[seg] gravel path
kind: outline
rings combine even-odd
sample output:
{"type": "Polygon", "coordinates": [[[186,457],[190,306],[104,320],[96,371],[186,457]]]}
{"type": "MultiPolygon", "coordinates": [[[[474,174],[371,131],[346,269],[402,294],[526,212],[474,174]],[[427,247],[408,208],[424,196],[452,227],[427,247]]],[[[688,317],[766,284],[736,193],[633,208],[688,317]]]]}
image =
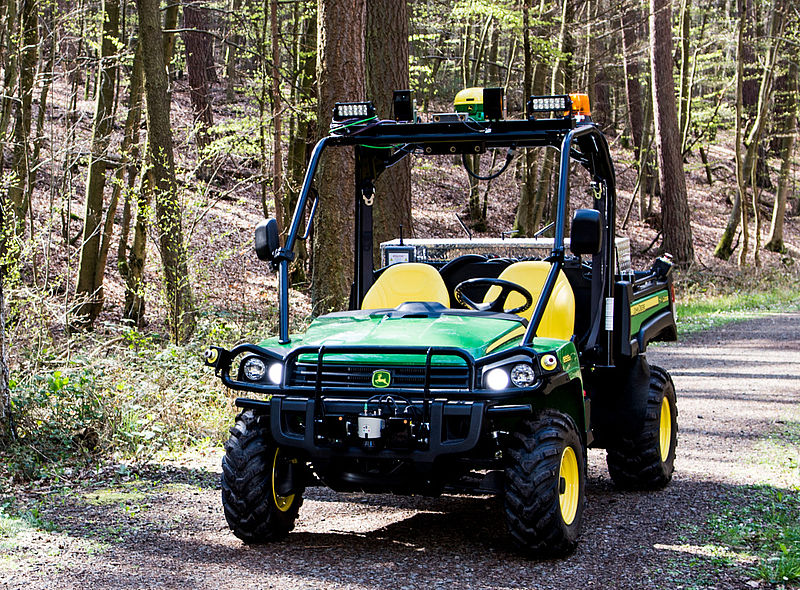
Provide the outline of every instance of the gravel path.
{"type": "Polygon", "coordinates": [[[259,548],[245,547],[227,530],[218,497],[219,450],[190,463],[116,477],[114,485],[96,483],[112,475],[105,472],[64,489],[43,489],[24,497],[54,529],[50,532],[27,529],[10,538],[0,537],[0,588],[210,588],[265,589],[569,588],[588,587],[621,589],[703,587],[732,589],[758,587],[740,568],[719,568],[703,544],[702,527],[707,514],[723,501],[740,501],[747,484],[798,485],[796,470],[780,469],[780,458],[763,462],[764,442],[785,421],[800,421],[800,314],[761,317],[715,329],[673,345],[650,348],[649,359],[672,372],[678,394],[680,433],[675,478],[665,491],[621,494],[611,486],[602,450],[590,450],[588,500],[580,546],[572,557],[558,561],[531,561],[518,558],[507,544],[496,499],[452,496],[435,499],[369,495],[342,495],[319,489],[309,490],[296,529],[287,542],[259,548]]]}

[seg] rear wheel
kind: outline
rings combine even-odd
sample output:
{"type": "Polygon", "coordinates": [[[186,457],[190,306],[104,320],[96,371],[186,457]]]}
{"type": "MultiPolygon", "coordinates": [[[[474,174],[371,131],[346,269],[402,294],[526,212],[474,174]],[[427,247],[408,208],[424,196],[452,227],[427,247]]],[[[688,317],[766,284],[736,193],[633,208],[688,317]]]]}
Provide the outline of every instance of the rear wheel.
{"type": "Polygon", "coordinates": [[[573,421],[568,415],[555,411],[545,411],[537,419],[524,422],[522,430],[514,435],[514,443],[508,450],[509,463],[505,472],[504,510],[510,535],[519,549],[525,553],[543,556],[563,556],[573,551],[577,544],[583,512],[585,479],[585,452],[580,435],[573,421]]]}
{"type": "Polygon", "coordinates": [[[222,499],[225,517],[234,534],[247,543],[263,543],[282,539],[293,529],[302,501],[303,488],[296,485],[300,467],[296,458],[274,443],[269,436],[268,426],[261,421],[267,419],[247,410],[237,417],[236,425],[231,429],[231,436],[225,445],[226,453],[222,462],[222,499]]]}
{"type": "Polygon", "coordinates": [[[677,440],[677,410],[675,389],[671,378],[665,370],[656,366],[651,366],[649,387],[645,419],[639,431],[628,437],[624,437],[608,448],[607,463],[611,477],[617,486],[628,489],[660,489],[667,485],[672,478],[677,440]]]}

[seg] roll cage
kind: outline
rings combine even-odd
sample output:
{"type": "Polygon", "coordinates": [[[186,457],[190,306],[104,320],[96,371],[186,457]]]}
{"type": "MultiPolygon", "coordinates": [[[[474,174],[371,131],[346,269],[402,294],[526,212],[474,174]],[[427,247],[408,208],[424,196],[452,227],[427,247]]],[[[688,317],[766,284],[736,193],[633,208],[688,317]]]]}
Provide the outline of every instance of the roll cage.
{"type": "Polygon", "coordinates": [[[333,124],[330,135],[321,139],[314,147],[284,245],[271,253],[271,267],[279,273],[279,341],[283,344],[289,343],[289,266],[296,241],[308,236],[301,234],[308,201],[313,198],[308,224],[312,221],[320,197],[312,186],[322,155],[327,148],[353,146],[355,153],[354,196],[355,222],[354,299],[350,305],[358,307],[374,280],[372,207],[375,182],[381,173],[410,154],[432,155],[476,154],[495,148],[553,147],[560,152],[553,249],[546,259],[552,265],[526,331],[522,344],[528,347],[533,341],[565,258],[565,229],[569,190],[569,168],[571,160],[579,163],[590,173],[595,194],[594,209],[600,212],[603,229],[601,252],[592,256],[591,321],[587,340],[581,348],[595,350],[598,364],[613,364],[611,332],[605,332],[605,341],[599,342],[601,320],[605,314],[603,301],[613,297],[616,182],[606,138],[595,124],[573,116],[561,118],[487,121],[464,120],[422,123],[400,123],[393,121],[366,120],[333,124]]]}

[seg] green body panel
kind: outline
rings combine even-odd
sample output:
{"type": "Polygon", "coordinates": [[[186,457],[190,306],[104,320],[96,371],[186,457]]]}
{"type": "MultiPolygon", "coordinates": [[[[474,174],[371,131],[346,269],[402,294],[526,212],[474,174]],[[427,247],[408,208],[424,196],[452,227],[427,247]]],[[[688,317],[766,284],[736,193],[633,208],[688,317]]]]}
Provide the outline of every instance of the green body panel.
{"type": "Polygon", "coordinates": [[[631,324],[630,335],[636,334],[640,331],[642,324],[646,321],[656,312],[660,311],[668,306],[670,298],[667,290],[663,290],[648,297],[636,301],[631,304],[631,324]]]}
{"type": "MultiPolygon", "coordinates": [[[[326,355],[326,361],[337,362],[373,362],[389,365],[425,363],[425,355],[388,354],[381,352],[380,348],[406,346],[460,348],[477,360],[489,353],[519,346],[524,333],[524,327],[517,321],[501,318],[462,315],[444,315],[428,318],[392,318],[385,315],[364,315],[344,316],[337,314],[315,318],[305,333],[293,335],[290,344],[280,345],[276,337],[261,341],[260,346],[284,353],[301,346],[355,346],[374,347],[375,351],[370,353],[326,355]]],[[[573,343],[545,338],[535,338],[533,349],[542,352],[563,349],[577,358],[573,343]]],[[[437,365],[464,364],[458,357],[434,355],[432,362],[437,365]]],[[[317,356],[310,354],[301,356],[301,360],[313,361],[317,356]]]]}

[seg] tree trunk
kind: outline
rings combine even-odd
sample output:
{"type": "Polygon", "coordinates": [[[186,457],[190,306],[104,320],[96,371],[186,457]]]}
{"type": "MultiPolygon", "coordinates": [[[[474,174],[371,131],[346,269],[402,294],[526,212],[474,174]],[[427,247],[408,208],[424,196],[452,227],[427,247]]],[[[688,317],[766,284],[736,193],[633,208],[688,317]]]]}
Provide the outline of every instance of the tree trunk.
{"type": "Polygon", "coordinates": [[[670,0],[650,0],[649,22],[651,55],[651,76],[656,143],[659,161],[659,175],[661,190],[663,241],[663,250],[672,254],[678,266],[687,267],[693,262],[694,256],[686,183],[681,155],[680,137],[675,100],[672,53],[673,49],[671,24],[672,16],[670,0]]]}
{"type": "Polygon", "coordinates": [[[184,6],[184,26],[183,39],[186,50],[186,60],[191,101],[194,118],[194,126],[196,141],[200,154],[200,160],[203,160],[202,150],[209,144],[208,130],[213,126],[213,114],[211,105],[210,88],[209,62],[213,64],[213,45],[210,36],[204,32],[207,28],[209,18],[207,8],[189,3],[184,6]]]}
{"type": "Polygon", "coordinates": [[[605,133],[610,136],[616,136],[609,95],[609,78],[606,71],[606,65],[609,56],[608,45],[608,39],[603,30],[606,19],[601,15],[608,14],[610,8],[601,0],[593,0],[591,7],[591,14],[587,21],[587,53],[591,53],[587,64],[588,84],[591,103],[592,118],[605,133]]]}
{"type": "MultiPolygon", "coordinates": [[[[2,94],[0,98],[0,144],[5,145],[10,121],[18,73],[17,60],[17,44],[18,40],[17,21],[17,5],[16,0],[7,0],[4,21],[6,26],[1,28],[4,36],[3,43],[3,59],[2,64],[4,72],[2,94]]],[[[3,169],[5,156],[0,149],[0,173],[3,169]]]]}
{"type": "Polygon", "coordinates": [[[691,88],[690,85],[690,44],[691,22],[691,0],[681,0],[681,7],[679,20],[679,24],[681,32],[680,43],[680,65],[679,76],[680,84],[678,102],[677,106],[678,110],[678,119],[679,131],[681,135],[681,151],[683,151],[688,133],[690,97],[691,88]]]}
{"type": "Polygon", "coordinates": [[[780,109],[784,114],[782,121],[779,155],[781,159],[781,167],[772,215],[770,232],[765,248],[776,253],[784,251],[783,235],[784,231],[784,221],[794,146],[796,134],[797,110],[798,74],[798,67],[796,62],[792,61],[789,66],[787,91],[782,98],[780,109]]]}
{"type": "Polygon", "coordinates": [[[277,220],[282,231],[286,230],[283,223],[285,217],[284,206],[284,195],[282,141],[282,104],[280,64],[281,55],[280,50],[279,24],[278,13],[278,0],[271,0],[270,9],[272,64],[272,84],[271,88],[272,118],[273,127],[272,134],[273,139],[272,152],[272,179],[273,199],[277,220]]]}
{"type": "Polygon", "coordinates": [[[123,317],[138,327],[143,327],[146,303],[144,292],[144,268],[146,257],[146,247],[148,216],[150,211],[151,191],[147,185],[146,175],[140,175],[139,189],[136,193],[136,221],[134,227],[134,236],[124,273],[125,281],[125,297],[123,317]]]}
{"type": "MultiPolygon", "coordinates": [[[[116,263],[120,266],[120,273],[125,279],[125,301],[122,317],[139,327],[144,326],[144,315],[146,304],[144,296],[144,266],[147,253],[147,227],[150,221],[150,203],[151,191],[147,184],[147,173],[139,176],[138,190],[133,190],[133,184],[135,180],[135,172],[129,171],[128,182],[130,193],[136,195],[136,222],[133,227],[133,241],[126,262],[123,254],[116,263]]],[[[164,57],[164,63],[168,60],[172,50],[172,45],[165,40],[163,45],[164,57]]],[[[134,59],[142,64],[142,42],[140,37],[137,49],[139,57],[134,59]]],[[[141,67],[139,86],[141,94],[144,89],[144,68],[141,67]]],[[[135,70],[131,75],[131,90],[135,82],[135,70]]],[[[171,17],[169,10],[164,16],[165,22],[171,17]]],[[[141,117],[142,104],[139,104],[139,117],[141,117]]],[[[123,213],[123,229],[125,225],[124,212],[123,213]]]]}
{"type": "Polygon", "coordinates": [[[16,230],[21,233],[24,227],[23,223],[30,204],[26,198],[27,193],[26,188],[32,166],[29,141],[31,125],[32,101],[33,88],[37,64],[38,32],[38,8],[36,0],[21,0],[20,13],[21,36],[19,66],[18,101],[15,111],[14,132],[14,144],[11,167],[15,175],[8,189],[8,194],[16,219],[16,230]]]}
{"type": "Polygon", "coordinates": [[[98,71],[99,80],[95,107],[84,213],[84,222],[77,283],[75,293],[77,301],[71,322],[74,327],[90,328],[102,309],[103,298],[102,287],[103,271],[100,267],[100,249],[102,230],[104,188],[109,145],[113,128],[113,101],[117,67],[116,42],[119,35],[119,0],[103,0],[103,24],[101,44],[101,60],[98,71]]]}
{"type": "MultiPolygon", "coordinates": [[[[321,170],[317,176],[321,201],[316,213],[313,248],[312,293],[313,311],[317,313],[343,308],[346,304],[352,279],[353,241],[354,214],[353,153],[342,148],[329,150],[325,155],[321,170]]],[[[318,0],[318,54],[317,75],[319,96],[318,113],[321,134],[326,134],[330,124],[334,103],[338,101],[356,101],[365,99],[365,74],[364,37],[366,14],[365,0],[318,0]]]]}
{"type": "Polygon", "coordinates": [[[128,112],[125,127],[123,140],[120,150],[124,162],[118,169],[115,181],[113,197],[119,198],[119,194],[124,190],[124,202],[120,235],[117,253],[117,263],[118,269],[123,278],[127,277],[127,266],[126,261],[129,231],[132,214],[131,197],[134,192],[133,185],[138,174],[139,146],[139,131],[141,123],[143,87],[143,76],[141,54],[141,43],[137,43],[130,78],[130,91],[128,112]],[[128,177],[128,187],[124,189],[124,175],[127,170],[128,177]]]}
{"type": "MultiPolygon", "coordinates": [[[[374,102],[379,117],[391,119],[393,108],[393,91],[409,88],[408,38],[408,15],[406,2],[395,0],[369,0],[367,4],[366,17],[366,96],[374,102]]],[[[376,183],[373,212],[374,260],[378,261],[380,243],[399,236],[401,225],[405,236],[413,236],[411,208],[411,181],[410,158],[406,158],[383,173],[376,183]]]]}
{"type": "MultiPolygon", "coordinates": [[[[11,427],[11,405],[8,362],[5,328],[6,322],[6,312],[4,286],[5,272],[0,279],[0,440],[9,438],[11,427]]],[[[4,231],[2,220],[0,220],[0,231],[4,231]]]]}
{"type": "MultiPolygon", "coordinates": [[[[299,109],[295,116],[287,156],[287,203],[285,209],[286,219],[285,228],[290,221],[290,217],[294,212],[316,134],[313,117],[306,109],[299,109]]],[[[294,86],[294,104],[310,104],[316,97],[316,18],[313,16],[302,20],[302,32],[297,36],[296,55],[297,82],[294,86]]],[[[305,242],[297,240],[295,244],[295,259],[292,269],[291,278],[293,285],[307,280],[306,267],[308,260],[308,250],[305,242]]]]}
{"type": "Polygon", "coordinates": [[[153,192],[159,237],[160,250],[164,271],[169,326],[175,341],[184,343],[191,335],[195,326],[195,313],[191,286],[188,271],[187,254],[184,246],[182,228],[182,214],[178,198],[175,177],[172,136],[170,124],[170,104],[168,92],[168,82],[164,57],[158,0],[137,0],[142,48],[148,141],[148,190],[153,192]]]}
{"type": "MultiPolygon", "coordinates": [[[[168,82],[174,78],[173,59],[175,44],[175,32],[163,32],[161,41],[163,48],[165,67],[168,71],[168,82]]],[[[178,1],[173,2],[168,2],[164,12],[164,22],[163,31],[172,31],[177,28],[179,15],[179,9],[182,4],[178,1]]]]}
{"type": "MultiPolygon", "coordinates": [[[[516,237],[532,236],[536,229],[534,225],[535,203],[535,189],[534,185],[537,169],[537,161],[534,149],[525,147],[521,165],[520,198],[513,227],[516,237]]],[[[535,70],[531,42],[530,8],[528,0],[523,3],[523,45],[524,67],[524,88],[523,97],[527,98],[534,94],[533,83],[535,70]]]]}
{"type": "Polygon", "coordinates": [[[637,35],[637,24],[641,18],[641,11],[638,4],[631,0],[622,2],[622,14],[620,19],[622,36],[623,70],[624,74],[629,130],[633,145],[637,150],[642,146],[643,104],[640,74],[639,60],[636,56],[638,42],[637,35]]]}
{"type": "MultiPolygon", "coordinates": [[[[235,88],[237,81],[236,59],[237,55],[237,48],[241,43],[241,36],[235,31],[232,35],[231,43],[226,44],[225,57],[225,73],[226,77],[225,84],[226,100],[231,103],[235,98],[235,88]]],[[[231,20],[234,23],[232,27],[233,31],[240,30],[236,20],[241,10],[241,0],[231,0],[231,13],[233,16],[231,20]]]]}

